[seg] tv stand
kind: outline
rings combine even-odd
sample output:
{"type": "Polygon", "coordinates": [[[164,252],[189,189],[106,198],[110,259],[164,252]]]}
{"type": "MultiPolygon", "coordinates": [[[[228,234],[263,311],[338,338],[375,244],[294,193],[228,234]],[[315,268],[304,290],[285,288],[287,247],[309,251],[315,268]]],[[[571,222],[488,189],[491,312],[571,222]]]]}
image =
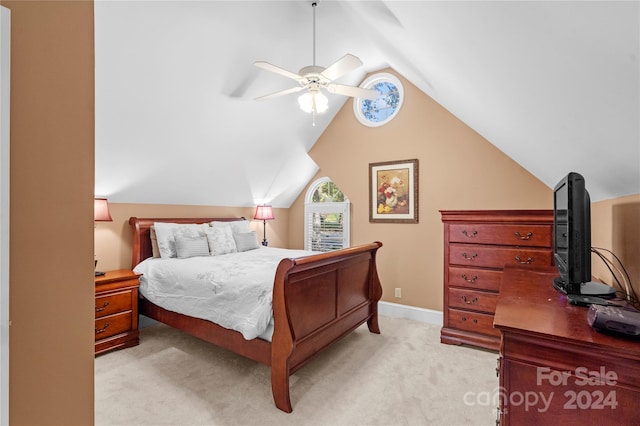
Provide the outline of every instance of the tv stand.
{"type": "MultiPolygon", "coordinates": [[[[591,282],[580,283],[580,292],[575,294],[594,296],[598,296],[601,297],[610,298],[615,296],[615,288],[612,287],[606,284],[591,281],[591,282]]],[[[561,279],[561,277],[556,277],[553,281],[554,288],[564,294],[568,294],[571,293],[566,290],[566,282],[561,279]]]]}
{"type": "Polygon", "coordinates": [[[500,362],[500,426],[534,424],[560,424],[637,425],[640,396],[640,344],[638,340],[604,334],[589,326],[587,319],[588,308],[569,304],[565,295],[554,290],[551,284],[558,271],[554,267],[537,269],[506,266],[504,270],[493,324],[501,332],[500,362]]]}

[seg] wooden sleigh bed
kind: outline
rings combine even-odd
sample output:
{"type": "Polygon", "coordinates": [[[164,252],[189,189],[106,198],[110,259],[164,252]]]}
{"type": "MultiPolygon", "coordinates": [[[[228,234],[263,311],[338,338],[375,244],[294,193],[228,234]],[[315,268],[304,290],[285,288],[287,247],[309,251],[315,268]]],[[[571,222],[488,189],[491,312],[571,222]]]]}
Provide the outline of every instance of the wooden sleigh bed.
{"type": "MultiPolygon", "coordinates": [[[[368,244],[316,255],[282,260],[277,267],[273,290],[273,302],[274,330],[271,342],[258,338],[247,341],[239,332],[224,328],[212,322],[163,309],[140,296],[139,313],[204,340],[271,367],[271,382],[274,401],[278,408],[288,413],[292,412],[289,387],[289,377],[331,344],[366,322],[371,333],[379,333],[378,316],[378,305],[382,292],[376,268],[376,252],[383,245],[379,241],[368,244]]],[[[244,218],[141,218],[131,217],[129,222],[133,230],[133,244],[132,267],[152,256],[150,229],[156,221],[182,224],[245,220],[244,218]]]]}

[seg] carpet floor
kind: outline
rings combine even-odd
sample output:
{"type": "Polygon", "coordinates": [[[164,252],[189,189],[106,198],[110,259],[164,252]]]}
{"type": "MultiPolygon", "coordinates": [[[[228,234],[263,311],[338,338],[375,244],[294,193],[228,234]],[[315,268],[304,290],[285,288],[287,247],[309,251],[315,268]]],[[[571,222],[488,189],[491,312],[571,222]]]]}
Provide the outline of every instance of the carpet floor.
{"type": "Polygon", "coordinates": [[[95,425],[104,425],[494,425],[496,417],[495,397],[499,386],[495,372],[497,353],[475,349],[441,344],[439,340],[440,327],[404,319],[380,316],[381,335],[370,334],[365,324],[332,346],[311,362],[290,377],[290,385],[293,413],[287,414],[275,408],[271,393],[269,368],[161,324],[146,327],[140,331],[140,345],[98,356],[95,361],[95,425]]]}

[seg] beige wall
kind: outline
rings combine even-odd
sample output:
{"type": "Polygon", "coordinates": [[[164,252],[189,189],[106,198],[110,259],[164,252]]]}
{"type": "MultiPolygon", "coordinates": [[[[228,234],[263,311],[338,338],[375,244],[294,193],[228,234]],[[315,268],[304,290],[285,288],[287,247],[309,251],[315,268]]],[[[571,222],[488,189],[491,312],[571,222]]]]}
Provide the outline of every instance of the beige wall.
{"type": "Polygon", "coordinates": [[[11,78],[10,231],[10,359],[9,420],[12,425],[89,425],[93,423],[94,391],[93,387],[94,293],[92,269],[93,234],[94,146],[93,2],[16,2],[3,0],[1,4],[11,10],[12,30],[11,78]]]}
{"type": "MultiPolygon", "coordinates": [[[[628,272],[637,294],[640,295],[640,194],[593,203],[591,208],[592,234],[592,246],[613,251],[621,260],[628,272]]],[[[600,281],[612,284],[613,280],[603,261],[592,255],[592,273],[600,281]]],[[[611,255],[605,253],[608,259],[615,260],[611,255]]]]}
{"type": "MultiPolygon", "coordinates": [[[[113,222],[97,222],[95,226],[95,251],[99,270],[106,270],[126,268],[131,268],[132,232],[128,221],[130,217],[165,218],[196,217],[244,217],[250,220],[250,227],[257,232],[258,241],[261,242],[264,234],[262,221],[253,221],[255,207],[224,207],[202,206],[109,203],[113,222]]],[[[270,247],[287,247],[289,214],[287,209],[274,209],[275,219],[266,223],[266,236],[270,247]]]]}
{"type": "MultiPolygon", "coordinates": [[[[552,209],[552,190],[402,77],[398,75],[405,89],[405,100],[398,116],[384,126],[373,128],[362,126],[354,116],[351,101],[347,102],[311,150],[310,155],[321,169],[316,177],[329,176],[352,201],[351,244],[380,240],[384,245],[378,253],[378,268],[384,291],[383,300],[419,307],[441,310],[443,301],[443,230],[439,210],[458,209],[552,209]],[[368,163],[414,158],[419,159],[419,224],[390,224],[368,223],[368,163]],[[394,287],[402,288],[402,299],[394,298],[394,287]]],[[[290,209],[290,244],[292,248],[303,247],[303,192],[290,209]]]]}

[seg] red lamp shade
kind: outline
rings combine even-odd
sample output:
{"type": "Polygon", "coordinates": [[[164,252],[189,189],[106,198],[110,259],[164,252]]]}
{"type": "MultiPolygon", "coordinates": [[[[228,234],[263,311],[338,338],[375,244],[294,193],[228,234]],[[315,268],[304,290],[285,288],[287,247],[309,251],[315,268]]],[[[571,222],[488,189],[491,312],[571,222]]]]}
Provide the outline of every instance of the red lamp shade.
{"type": "Polygon", "coordinates": [[[261,205],[256,207],[256,211],[255,213],[254,220],[271,220],[275,219],[271,205],[261,205]]]}
{"type": "Polygon", "coordinates": [[[106,198],[94,198],[94,221],[113,221],[113,220],[110,214],[109,209],[108,203],[106,198]]]}
{"type": "Polygon", "coordinates": [[[254,216],[254,220],[263,220],[263,238],[262,245],[267,247],[268,243],[266,236],[266,221],[275,219],[271,205],[260,205],[256,207],[256,211],[254,216]]]}

